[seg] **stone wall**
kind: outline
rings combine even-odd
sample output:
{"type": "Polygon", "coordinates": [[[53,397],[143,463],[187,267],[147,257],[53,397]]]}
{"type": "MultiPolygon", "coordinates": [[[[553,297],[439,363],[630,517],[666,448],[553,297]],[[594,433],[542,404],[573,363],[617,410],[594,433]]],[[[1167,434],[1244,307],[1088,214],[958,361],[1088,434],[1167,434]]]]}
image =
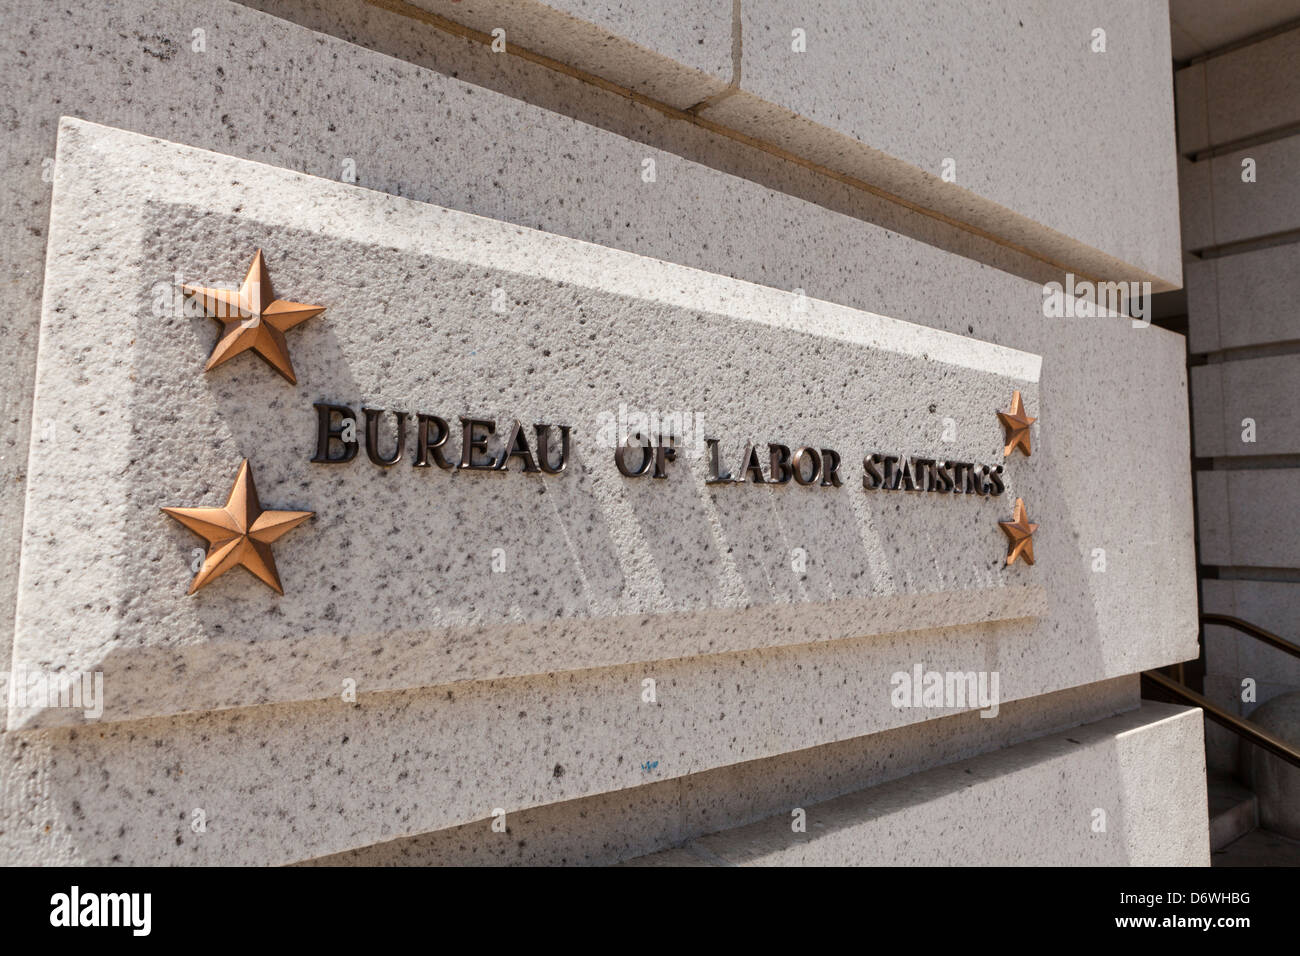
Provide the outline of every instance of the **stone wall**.
{"type": "MultiPolygon", "coordinates": [[[[1099,862],[1205,863],[1200,733],[1186,732],[1186,711],[1139,706],[1136,673],[1196,655],[1191,484],[1183,338],[1120,316],[1051,320],[1043,315],[1043,282],[1079,278],[1180,283],[1165,4],[1096,3],[965,13],[959,25],[938,4],[669,4],[634,16],[611,4],[129,2],[57,8],[15,3],[0,45],[8,132],[0,148],[16,176],[3,201],[5,389],[0,637],[6,664],[101,667],[117,682],[103,721],[76,723],[21,708],[11,696],[0,741],[1,858],[13,862],[280,864],[343,855],[356,861],[612,862],[679,846],[708,833],[807,811],[849,841],[875,798],[921,806],[929,798],[922,772],[981,756],[995,781],[977,800],[947,803],[938,818],[974,823],[981,802],[1036,801],[1053,850],[1086,844],[1099,862]],[[753,339],[763,309],[783,310],[794,373],[822,369],[787,407],[775,381],[746,407],[733,382],[715,406],[724,421],[792,425],[847,395],[838,417],[817,420],[846,437],[855,421],[882,438],[938,441],[943,417],[964,428],[987,405],[969,454],[1001,455],[992,404],[983,391],[920,402],[905,428],[906,380],[941,382],[942,363],[965,385],[1021,387],[1034,424],[1034,454],[1006,464],[1038,525],[1036,564],[1007,567],[991,509],[971,539],[988,594],[942,562],[901,564],[854,602],[838,585],[939,540],[946,528],[899,525],[892,533],[850,487],[839,515],[808,512],[813,528],[875,530],[877,551],[784,532],[823,576],[811,590],[784,575],[784,551],[764,584],[736,575],[780,613],[818,615],[816,633],[779,639],[727,598],[721,623],[674,619],[674,595],[711,603],[714,563],[694,583],[678,554],[715,541],[676,538],[662,504],[628,507],[630,493],[601,473],[590,498],[622,518],[591,549],[551,540],[541,580],[578,582],[560,610],[610,628],[544,629],[529,579],[493,579],[496,617],[421,622],[419,603],[381,591],[405,570],[379,543],[341,566],[355,585],[347,612],[374,602],[378,622],[334,632],[239,570],[184,604],[192,539],[156,514],[137,541],[124,515],[225,495],[225,461],[281,441],[302,443],[302,413],[314,401],[421,398],[383,391],[389,344],[427,364],[416,323],[371,304],[359,290],[397,285],[425,242],[427,257],[451,262],[457,228],[509,249],[508,262],[462,258],[464,301],[502,285],[492,267],[522,277],[517,306],[554,294],[555,262],[571,260],[577,287],[638,301],[600,314],[643,322],[643,309],[699,379],[778,339],[753,339]],[[211,334],[204,318],[149,325],[151,284],[182,268],[239,279],[252,239],[280,252],[277,292],[303,298],[323,290],[373,318],[351,330],[313,320],[295,334],[296,392],[259,364],[175,377],[163,361],[211,334]],[[891,675],[917,666],[998,674],[1002,707],[901,710],[890,701],[891,675]],[[138,470],[207,420],[213,441],[181,467],[138,470]],[[1094,800],[1057,800],[1047,782],[1061,774],[1099,780],[1094,800]],[[864,379],[847,390],[814,361],[821,348],[845,351],[839,365],[864,379]],[[837,797],[892,785],[836,817],[837,797]],[[1144,761],[1168,770],[1163,789],[1132,774],[1144,761]],[[999,53],[970,56],[952,43],[986,37],[999,53]],[[869,395],[892,389],[889,419],[876,419],[869,395]],[[282,437],[257,409],[290,408],[282,437]],[[338,680],[356,672],[356,702],[340,700],[338,680]],[[107,302],[131,302],[129,318],[115,326],[107,302]],[[1016,774],[1013,767],[1047,760],[1053,772],[1016,774]],[[1092,52],[1095,25],[1106,25],[1107,52],[1092,52]],[[1097,160],[1112,142],[1124,169],[1097,160]],[[883,344],[905,357],[872,365],[883,344]],[[505,51],[492,48],[495,25],[505,29],[505,51]]],[[[758,542],[792,505],[764,488],[721,548],[758,542]]],[[[476,371],[469,344],[438,387],[465,402],[488,372],[509,379],[509,354],[476,371]]],[[[282,553],[318,600],[330,590],[325,562],[300,530],[282,553]]],[[[264,500],[326,514],[297,471],[267,472],[264,500]]],[[[441,538],[432,564],[489,562],[494,542],[441,538]]],[[[1044,846],[1003,834],[984,859],[1047,860],[1044,846]]],[[[581,394],[515,379],[515,405],[581,394]]],[[[715,501],[701,482],[679,493],[686,511],[715,501]]],[[[393,491],[393,518],[416,491],[393,491]]]]}
{"type": "MultiPolygon", "coordinates": [[[[1290,29],[1202,58],[1176,72],[1188,321],[1197,480],[1199,556],[1205,571],[1201,584],[1204,611],[1236,616],[1296,642],[1300,634],[1300,471],[1300,416],[1294,399],[1300,384],[1300,324],[1295,307],[1300,228],[1300,146],[1296,67],[1300,62],[1300,30],[1290,29]]],[[[1206,695],[1242,717],[1277,694],[1300,689],[1300,662],[1228,627],[1206,627],[1206,695]]],[[[1237,770],[1237,737],[1207,724],[1207,757],[1214,770],[1237,770]]]]}

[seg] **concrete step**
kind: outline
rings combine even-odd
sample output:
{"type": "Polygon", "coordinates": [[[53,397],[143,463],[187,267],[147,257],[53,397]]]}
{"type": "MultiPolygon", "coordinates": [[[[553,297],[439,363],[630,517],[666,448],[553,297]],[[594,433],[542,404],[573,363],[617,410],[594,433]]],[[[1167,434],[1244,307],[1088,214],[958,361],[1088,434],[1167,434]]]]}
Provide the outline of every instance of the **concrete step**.
{"type": "Polygon", "coordinates": [[[1255,795],[1226,774],[1210,774],[1207,781],[1210,841],[1212,852],[1221,850],[1258,827],[1258,804],[1255,795]]]}

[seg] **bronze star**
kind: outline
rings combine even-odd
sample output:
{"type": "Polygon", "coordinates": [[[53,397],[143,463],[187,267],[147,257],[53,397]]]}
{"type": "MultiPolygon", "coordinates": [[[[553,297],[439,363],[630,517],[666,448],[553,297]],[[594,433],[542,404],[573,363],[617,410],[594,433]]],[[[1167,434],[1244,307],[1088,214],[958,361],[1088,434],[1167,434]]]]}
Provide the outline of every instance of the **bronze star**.
{"type": "Polygon", "coordinates": [[[1039,419],[1026,415],[1020,391],[1015,389],[1010,408],[1007,412],[998,411],[997,415],[1005,430],[1006,444],[1003,457],[1009,456],[1015,447],[1020,446],[1027,457],[1031,455],[1030,435],[1029,427],[1039,419]]]}
{"type": "Polygon", "coordinates": [[[188,593],[192,594],[235,566],[241,565],[280,594],[284,594],[269,544],[315,514],[308,511],[265,511],[260,506],[248,460],[243,459],[227,502],[224,507],[190,508],[165,507],[161,510],[207,540],[208,550],[202,567],[192,582],[188,593]]]}
{"type": "Polygon", "coordinates": [[[259,248],[240,290],[222,290],[184,284],[183,291],[188,295],[197,297],[211,317],[223,323],[223,331],[206,364],[205,371],[209,371],[250,348],[254,351],[291,383],[297,384],[284,335],[287,330],[324,311],[324,307],[275,299],[262,252],[259,248]]]}
{"type": "Polygon", "coordinates": [[[1009,539],[1009,552],[1005,561],[1009,567],[1018,557],[1022,557],[1030,566],[1034,564],[1032,536],[1039,526],[1029,522],[1023,499],[1017,497],[1012,521],[999,521],[998,524],[1009,539]]]}

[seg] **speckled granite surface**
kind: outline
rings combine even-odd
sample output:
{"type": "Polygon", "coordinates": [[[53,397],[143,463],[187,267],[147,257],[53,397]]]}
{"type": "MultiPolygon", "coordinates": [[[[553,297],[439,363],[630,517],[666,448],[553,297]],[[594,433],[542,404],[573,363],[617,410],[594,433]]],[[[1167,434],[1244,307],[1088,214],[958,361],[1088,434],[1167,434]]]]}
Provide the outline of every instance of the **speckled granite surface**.
{"type": "Polygon", "coordinates": [[[409,9],[415,17],[423,10],[491,36],[494,30],[502,30],[501,42],[549,57],[684,110],[725,90],[733,75],[733,0],[658,0],[654,4],[609,0],[458,0],[453,6],[438,0],[381,0],[379,5],[392,9],[409,9]]]}
{"type": "Polygon", "coordinates": [[[970,712],[665,780],[654,780],[639,787],[546,805],[508,814],[506,832],[494,831],[488,818],[308,861],[312,865],[603,865],[655,853],[715,832],[754,823],[776,815],[787,817],[794,806],[809,808],[844,795],[882,785],[1001,748],[1014,748],[1031,739],[1135,710],[1138,706],[1138,679],[1131,676],[1006,704],[995,722],[970,712]]]}
{"type": "Polygon", "coordinates": [[[777,141],[783,147],[1034,249],[1080,274],[1151,279],[1163,290],[1181,285],[1172,87],[1169,76],[1169,25],[1166,4],[1084,0],[1045,8],[1035,0],[955,5],[938,0],[747,0],[740,7],[743,51],[739,91],[702,112],[710,120],[777,141]],[[1128,144],[1124,162],[1141,176],[1122,176],[1088,149],[1060,149],[1061,142],[1108,141],[1113,137],[1128,144]],[[791,49],[794,29],[804,31],[807,53],[791,49]],[[1094,29],[1106,31],[1106,51],[1093,50],[1094,29]],[[983,56],[969,56],[971,44],[978,44],[983,56]]]}
{"type": "MultiPolygon", "coordinates": [[[[1047,609],[1040,568],[1007,565],[1000,528],[1016,496],[1046,507],[1035,459],[1007,459],[1004,496],[864,491],[862,454],[873,451],[999,465],[1003,435],[995,414],[1018,388],[1036,409],[1038,357],[843,307],[410,201],[70,120],[65,123],[58,161],[35,416],[69,437],[33,444],[15,660],[20,668],[105,672],[105,720],[337,695],[346,679],[368,692],[1034,616],[1047,609]],[[406,458],[394,466],[316,463],[317,401],[442,415],[571,425],[573,464],[561,475],[474,472],[411,468],[417,439],[409,422],[406,458]],[[292,386],[248,354],[205,373],[201,366],[217,335],[211,319],[156,305],[177,280],[208,285],[240,279],[254,249],[263,248],[279,297],[327,306],[324,314],[286,333],[299,382],[292,386]],[[250,459],[265,507],[314,510],[317,518],[275,544],[285,596],[236,571],[187,596],[195,537],[157,512],[162,505],[221,505],[241,459],[250,459]],[[708,486],[703,436],[721,437],[724,465],[739,474],[743,446],[774,441],[840,451],[842,486],[708,486]],[[687,416],[681,451],[666,480],[620,476],[612,452],[623,407],[687,416]]],[[[73,720],[80,712],[54,707],[45,713],[10,713],[16,723],[73,720]]],[[[383,454],[394,448],[393,415],[383,415],[383,454]]],[[[1039,543],[1040,561],[1052,561],[1051,536],[1039,543]]],[[[453,425],[453,461],[464,438],[453,425]]]]}
{"type": "MultiPolygon", "coordinates": [[[[1046,268],[995,244],[589,86],[355,1],[133,0],[70,7],[16,0],[7,7],[16,28],[0,35],[0,84],[7,92],[0,151],[15,174],[0,201],[7,282],[0,285],[9,348],[0,354],[0,377],[19,386],[5,394],[0,477],[19,493],[0,496],[0,658],[9,651],[51,185],[41,174],[53,159],[58,118],[69,115],[330,177],[354,159],[361,185],[808,295],[1043,355],[1034,479],[1050,489],[1051,520],[1039,533],[1059,559],[1037,565],[1051,597],[1044,617],[408,691],[360,693],[357,706],[329,699],[0,735],[0,858],[7,862],[285,862],[478,821],[497,805],[513,812],[602,793],[626,809],[639,805],[644,762],[657,761],[654,780],[691,779],[703,771],[912,725],[915,748],[881,757],[893,773],[908,773],[945,733],[933,713],[889,707],[888,674],[913,663],[998,668],[1004,702],[1022,701],[1047,723],[1040,695],[1195,656],[1195,604],[1182,337],[1117,320],[1045,321],[1039,309],[1046,268]],[[659,680],[659,705],[641,703],[641,680],[659,680]],[[639,180],[646,157],[659,164],[656,185],[639,180]],[[206,834],[190,829],[197,808],[209,810],[206,834]],[[188,48],[197,28],[206,30],[206,53],[188,48]],[[1104,574],[1093,569],[1097,547],[1109,558],[1104,574]]],[[[205,255],[203,282],[238,281],[248,264],[242,247],[205,255]]],[[[296,260],[271,269],[280,293],[297,295],[296,260]]],[[[262,482],[265,503],[290,508],[292,489],[262,482]]],[[[605,843],[634,839],[604,817],[605,843]]],[[[214,478],[199,493],[221,499],[230,480],[214,478]]],[[[214,328],[178,326],[196,344],[214,328]]],[[[280,557],[286,584],[296,564],[280,557]]]]}
{"type": "Polygon", "coordinates": [[[961,761],[805,808],[807,831],[793,832],[789,812],[694,840],[686,846],[630,861],[631,866],[693,865],[691,859],[732,866],[1207,866],[1210,853],[1205,835],[1206,798],[1200,709],[1146,701],[1138,710],[968,760],[961,761]]]}

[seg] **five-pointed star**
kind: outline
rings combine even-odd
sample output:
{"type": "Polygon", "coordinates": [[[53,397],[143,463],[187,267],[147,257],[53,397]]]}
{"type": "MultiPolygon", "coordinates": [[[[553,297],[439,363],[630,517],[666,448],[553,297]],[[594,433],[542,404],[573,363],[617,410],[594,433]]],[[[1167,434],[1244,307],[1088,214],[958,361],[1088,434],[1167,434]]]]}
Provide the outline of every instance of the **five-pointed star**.
{"type": "Polygon", "coordinates": [[[259,248],[240,290],[215,289],[190,285],[183,285],[184,293],[198,298],[210,317],[223,323],[223,331],[206,364],[205,371],[209,371],[245,351],[252,349],[292,384],[296,382],[284,335],[287,330],[324,311],[324,307],[275,299],[262,252],[259,248]]]}
{"type": "Polygon", "coordinates": [[[1008,566],[1014,563],[1017,557],[1021,557],[1030,565],[1034,564],[1032,536],[1039,526],[1029,522],[1023,499],[1017,497],[1012,521],[999,521],[998,524],[1009,539],[1009,550],[1006,560],[1008,566]]]}
{"type": "Polygon", "coordinates": [[[192,594],[233,567],[241,565],[280,594],[284,594],[269,544],[315,514],[308,511],[271,511],[261,509],[249,464],[246,458],[241,464],[235,482],[225,507],[179,508],[165,507],[161,510],[207,540],[208,550],[202,567],[194,579],[188,593],[192,594]]]}
{"type": "Polygon", "coordinates": [[[1009,411],[998,411],[997,415],[1005,430],[1006,444],[1003,455],[1008,457],[1016,446],[1020,446],[1027,457],[1031,455],[1030,435],[1029,428],[1038,419],[1026,415],[1020,391],[1015,389],[1009,411]]]}

